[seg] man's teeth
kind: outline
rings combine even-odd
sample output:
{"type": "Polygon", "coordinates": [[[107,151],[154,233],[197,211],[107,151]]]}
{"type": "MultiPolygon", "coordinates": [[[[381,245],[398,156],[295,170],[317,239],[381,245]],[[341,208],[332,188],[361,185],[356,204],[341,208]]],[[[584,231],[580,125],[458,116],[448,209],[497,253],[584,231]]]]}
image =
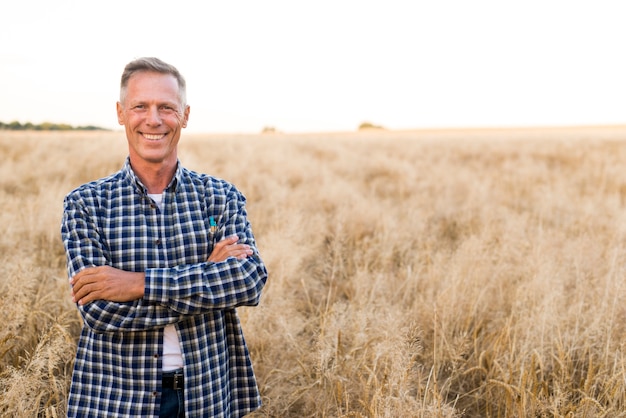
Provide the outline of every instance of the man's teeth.
{"type": "Polygon", "coordinates": [[[163,135],[161,134],[156,135],[150,134],[144,134],[143,136],[147,139],[153,140],[157,140],[163,137],[163,135]]]}

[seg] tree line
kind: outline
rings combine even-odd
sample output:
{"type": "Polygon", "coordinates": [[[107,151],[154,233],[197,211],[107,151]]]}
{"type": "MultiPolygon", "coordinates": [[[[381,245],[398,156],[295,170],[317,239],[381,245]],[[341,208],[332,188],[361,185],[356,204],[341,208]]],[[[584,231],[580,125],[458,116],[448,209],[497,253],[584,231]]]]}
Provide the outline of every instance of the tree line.
{"type": "Polygon", "coordinates": [[[57,131],[80,130],[107,130],[97,126],[90,125],[84,126],[74,126],[67,124],[61,124],[48,122],[44,122],[39,124],[34,124],[30,122],[23,123],[23,124],[18,121],[13,121],[9,123],[5,123],[0,120],[0,130],[26,130],[49,131],[57,131]]]}

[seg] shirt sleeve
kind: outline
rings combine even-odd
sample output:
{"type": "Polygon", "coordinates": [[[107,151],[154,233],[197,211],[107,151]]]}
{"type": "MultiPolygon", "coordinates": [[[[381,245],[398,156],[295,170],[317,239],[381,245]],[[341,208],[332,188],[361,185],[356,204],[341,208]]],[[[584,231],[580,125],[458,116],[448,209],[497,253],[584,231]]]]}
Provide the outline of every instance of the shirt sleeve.
{"type": "Polygon", "coordinates": [[[234,308],[240,306],[253,306],[258,305],[262,290],[267,280],[267,270],[260,257],[247,215],[244,196],[233,187],[228,192],[223,213],[219,216],[220,222],[218,233],[215,238],[216,242],[229,236],[238,235],[240,243],[249,244],[254,253],[245,259],[239,260],[233,257],[218,263],[208,262],[164,268],[147,269],[146,274],[146,283],[144,300],[163,305],[174,311],[185,315],[202,313],[208,311],[234,308]]]}
{"type": "MultiPolygon", "coordinates": [[[[64,201],[64,208],[61,229],[61,234],[66,253],[68,274],[70,278],[86,268],[112,264],[106,255],[106,243],[100,235],[95,213],[97,205],[86,204],[84,199],[76,195],[68,195],[64,201]]],[[[161,327],[181,320],[182,315],[166,308],[162,305],[150,303],[142,299],[130,302],[118,302],[98,300],[82,305],[77,305],[85,324],[96,332],[121,331],[142,331],[148,329],[161,327]]]]}

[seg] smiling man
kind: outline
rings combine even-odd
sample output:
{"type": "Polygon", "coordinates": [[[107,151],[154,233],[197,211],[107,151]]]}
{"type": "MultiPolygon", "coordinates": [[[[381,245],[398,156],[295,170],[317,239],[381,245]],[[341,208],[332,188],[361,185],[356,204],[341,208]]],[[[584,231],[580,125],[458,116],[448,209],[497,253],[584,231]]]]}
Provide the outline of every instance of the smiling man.
{"type": "Polygon", "coordinates": [[[260,396],[236,310],[238,306],[257,306],[267,278],[267,272],[258,252],[245,207],[245,198],[231,183],[183,168],[178,158],[177,149],[182,129],[187,126],[190,110],[186,102],[186,83],[176,68],[156,58],[140,58],[129,63],[123,72],[117,112],[119,123],[125,127],[129,154],[121,170],[107,177],[82,185],[66,196],[61,231],[66,252],[72,295],[84,322],[78,345],[68,405],[68,417],[240,417],[260,407],[260,396]]]}

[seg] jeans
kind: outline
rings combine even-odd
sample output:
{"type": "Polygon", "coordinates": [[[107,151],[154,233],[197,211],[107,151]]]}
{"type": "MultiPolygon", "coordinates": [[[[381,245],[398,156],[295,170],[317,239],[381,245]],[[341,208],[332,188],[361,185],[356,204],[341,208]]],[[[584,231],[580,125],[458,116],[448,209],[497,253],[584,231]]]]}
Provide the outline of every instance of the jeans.
{"type": "Polygon", "coordinates": [[[160,411],[159,418],[185,418],[184,409],[184,393],[182,388],[178,389],[164,388],[162,390],[160,411]]]}

